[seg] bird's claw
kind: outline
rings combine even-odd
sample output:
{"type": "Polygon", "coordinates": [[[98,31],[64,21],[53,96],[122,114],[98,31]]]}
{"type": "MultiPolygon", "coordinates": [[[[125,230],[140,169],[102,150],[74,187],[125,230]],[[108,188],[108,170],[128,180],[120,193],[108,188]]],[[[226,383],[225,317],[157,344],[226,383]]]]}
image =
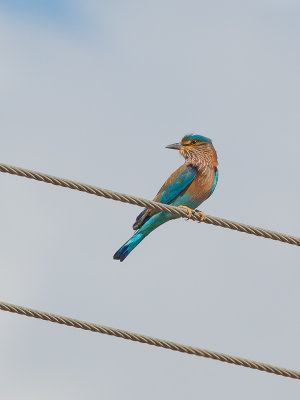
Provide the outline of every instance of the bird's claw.
{"type": "Polygon", "coordinates": [[[197,210],[193,210],[194,212],[200,214],[201,215],[200,220],[200,222],[203,222],[206,218],[206,214],[204,212],[197,210]]]}
{"type": "Polygon", "coordinates": [[[189,220],[192,216],[192,214],[194,210],[192,210],[192,209],[188,207],[183,205],[179,205],[178,207],[187,210],[188,214],[187,217],[189,220]]]}
{"type": "Polygon", "coordinates": [[[180,205],[177,207],[185,209],[189,212],[188,213],[187,218],[189,219],[191,218],[193,214],[197,213],[201,215],[200,222],[204,221],[206,217],[206,214],[201,211],[195,210],[183,205],[180,205]]]}

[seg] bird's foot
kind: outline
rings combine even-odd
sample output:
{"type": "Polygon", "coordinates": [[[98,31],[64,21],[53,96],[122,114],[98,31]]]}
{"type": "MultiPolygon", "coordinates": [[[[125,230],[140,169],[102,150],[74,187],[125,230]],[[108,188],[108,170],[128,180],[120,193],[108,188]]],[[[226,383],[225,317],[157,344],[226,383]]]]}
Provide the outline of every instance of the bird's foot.
{"type": "Polygon", "coordinates": [[[177,207],[185,209],[189,212],[188,213],[187,217],[189,220],[192,216],[194,210],[188,207],[183,205],[180,205],[177,207]]]}
{"type": "Polygon", "coordinates": [[[193,210],[194,212],[200,214],[201,215],[200,220],[200,222],[203,222],[206,218],[206,214],[204,212],[197,210],[193,210]]]}
{"type": "Polygon", "coordinates": [[[187,217],[189,220],[192,216],[192,215],[196,213],[201,215],[200,222],[204,221],[206,218],[206,214],[204,212],[192,209],[188,207],[183,205],[180,205],[177,207],[185,209],[189,212],[188,213],[187,217]]]}

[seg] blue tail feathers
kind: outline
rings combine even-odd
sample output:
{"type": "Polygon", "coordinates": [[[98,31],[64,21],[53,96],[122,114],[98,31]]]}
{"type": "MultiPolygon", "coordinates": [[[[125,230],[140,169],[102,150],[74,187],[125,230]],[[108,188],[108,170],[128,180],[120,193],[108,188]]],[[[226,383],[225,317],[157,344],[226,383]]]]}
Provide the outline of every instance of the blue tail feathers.
{"type": "Polygon", "coordinates": [[[144,221],[142,226],[123,246],[114,254],[113,258],[117,260],[123,261],[138,244],[148,235],[155,229],[159,226],[168,221],[177,217],[171,214],[160,212],[144,221]]]}
{"type": "Polygon", "coordinates": [[[113,258],[122,262],[138,244],[144,239],[145,235],[141,234],[143,233],[137,233],[132,236],[114,255],[113,258]]]}

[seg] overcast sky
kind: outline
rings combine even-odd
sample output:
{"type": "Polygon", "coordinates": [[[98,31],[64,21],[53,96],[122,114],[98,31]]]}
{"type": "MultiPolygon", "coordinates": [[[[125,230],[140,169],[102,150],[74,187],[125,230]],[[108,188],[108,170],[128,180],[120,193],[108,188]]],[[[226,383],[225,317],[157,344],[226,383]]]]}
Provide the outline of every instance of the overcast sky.
{"type": "MultiPolygon", "coordinates": [[[[300,2],[291,0],[263,1],[134,1],[0,0],[0,123],[1,131],[0,162],[35,170],[151,199],[165,180],[184,160],[176,152],[165,149],[166,145],[179,141],[187,133],[196,132],[212,138],[219,157],[219,182],[213,196],[200,207],[205,213],[299,236],[299,209],[300,83],[299,66],[300,2]]],[[[138,246],[123,263],[113,261],[112,255],[132,234],[132,223],[141,208],[1,173],[0,279],[1,301],[8,302],[268,363],[300,371],[299,283],[300,279],[299,247],[289,245],[190,221],[176,220],[162,226],[138,246]]],[[[0,311],[0,399],[7,399],[138,399],[299,399],[299,381],[227,364],[35,320],[0,311]]]]}

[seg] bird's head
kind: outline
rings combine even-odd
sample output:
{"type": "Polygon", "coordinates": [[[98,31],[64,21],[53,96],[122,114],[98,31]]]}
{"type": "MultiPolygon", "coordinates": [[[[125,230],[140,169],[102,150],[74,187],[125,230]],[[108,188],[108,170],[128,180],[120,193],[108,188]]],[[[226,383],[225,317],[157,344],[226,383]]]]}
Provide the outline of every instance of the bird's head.
{"type": "Polygon", "coordinates": [[[182,138],[181,143],[176,143],[166,146],[166,148],[179,150],[180,154],[188,161],[192,161],[190,162],[193,163],[198,160],[202,162],[204,157],[208,162],[209,157],[213,165],[217,165],[217,158],[215,150],[212,143],[211,139],[201,135],[193,134],[188,134],[182,138]]]}

